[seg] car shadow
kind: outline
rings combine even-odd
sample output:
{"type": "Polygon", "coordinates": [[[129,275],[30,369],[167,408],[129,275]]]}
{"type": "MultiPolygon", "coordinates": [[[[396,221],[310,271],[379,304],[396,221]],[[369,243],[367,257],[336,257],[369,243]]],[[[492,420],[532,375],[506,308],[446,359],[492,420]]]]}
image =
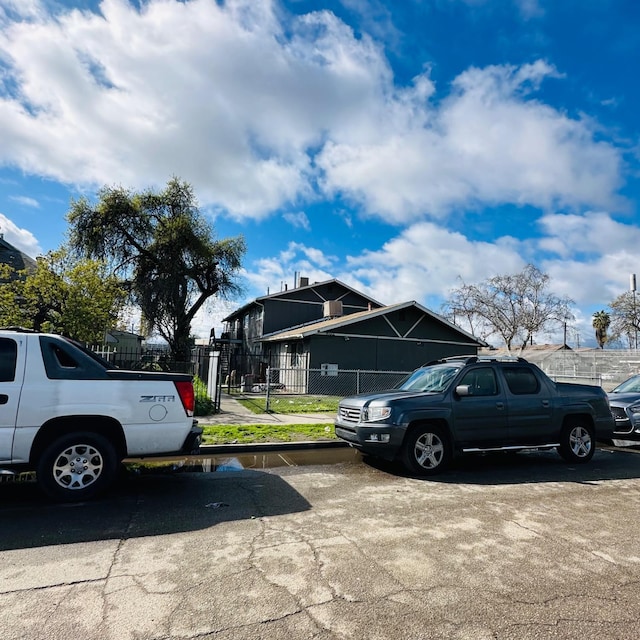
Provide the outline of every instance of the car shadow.
{"type": "Polygon", "coordinates": [[[284,480],[277,475],[255,470],[228,470],[223,473],[196,473],[187,468],[150,470],[142,473],[135,469],[123,472],[114,487],[102,497],[84,503],[54,504],[43,496],[34,482],[0,483],[0,516],[3,532],[0,541],[0,550],[18,549],[113,539],[125,539],[193,531],[208,528],[223,522],[302,512],[310,509],[310,504],[284,480]]]}
{"type": "Polygon", "coordinates": [[[381,471],[404,477],[439,483],[462,483],[484,485],[559,482],[587,483],[606,480],[632,479],[640,478],[640,451],[613,447],[598,448],[592,460],[585,464],[573,464],[565,462],[554,450],[538,450],[514,452],[491,452],[479,454],[472,454],[456,457],[448,469],[439,474],[431,476],[417,476],[410,473],[397,461],[390,462],[370,457],[364,457],[365,463],[381,471]]]}

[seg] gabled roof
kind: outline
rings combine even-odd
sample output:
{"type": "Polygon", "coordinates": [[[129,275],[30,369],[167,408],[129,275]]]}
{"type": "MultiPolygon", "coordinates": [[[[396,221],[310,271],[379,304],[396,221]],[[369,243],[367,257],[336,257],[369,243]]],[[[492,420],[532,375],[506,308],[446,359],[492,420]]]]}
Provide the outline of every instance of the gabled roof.
{"type": "Polygon", "coordinates": [[[239,308],[221,320],[226,322],[243,315],[245,311],[265,300],[276,299],[282,297],[290,297],[292,293],[316,288],[330,284],[334,284],[343,287],[344,289],[352,292],[380,307],[383,304],[342,282],[336,279],[331,279],[314,283],[300,287],[284,290],[276,293],[258,297],[239,308]]]}
{"type": "Polygon", "coordinates": [[[33,271],[36,269],[37,265],[36,261],[32,258],[25,254],[5,240],[2,234],[0,234],[0,264],[6,264],[18,271],[24,270],[33,271]]]}
{"type": "Polygon", "coordinates": [[[485,348],[488,344],[465,331],[434,312],[414,301],[408,301],[371,310],[359,312],[339,317],[319,321],[269,334],[262,337],[261,342],[280,342],[286,340],[302,339],[316,334],[331,333],[338,329],[342,328],[394,312],[405,308],[414,307],[429,317],[447,326],[463,336],[471,342],[485,348]]]}

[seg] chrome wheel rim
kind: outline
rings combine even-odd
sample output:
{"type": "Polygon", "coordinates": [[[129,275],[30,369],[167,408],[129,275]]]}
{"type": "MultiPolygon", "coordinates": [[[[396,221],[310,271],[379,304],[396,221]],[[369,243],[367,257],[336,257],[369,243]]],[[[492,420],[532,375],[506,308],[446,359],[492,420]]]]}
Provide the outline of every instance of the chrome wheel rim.
{"type": "Polygon", "coordinates": [[[444,455],[444,445],[441,439],[435,433],[425,433],[420,436],[415,443],[414,452],[417,463],[422,467],[426,469],[434,469],[441,463],[444,455]]]}
{"type": "Polygon", "coordinates": [[[81,490],[91,485],[98,480],[104,467],[103,457],[99,450],[89,444],[75,444],[63,450],[57,457],[53,466],[53,476],[58,485],[67,490],[81,490]]]}
{"type": "Polygon", "coordinates": [[[571,432],[569,438],[569,445],[571,450],[576,457],[581,458],[588,456],[590,454],[592,446],[592,441],[591,436],[588,430],[582,427],[576,427],[571,432]]]}

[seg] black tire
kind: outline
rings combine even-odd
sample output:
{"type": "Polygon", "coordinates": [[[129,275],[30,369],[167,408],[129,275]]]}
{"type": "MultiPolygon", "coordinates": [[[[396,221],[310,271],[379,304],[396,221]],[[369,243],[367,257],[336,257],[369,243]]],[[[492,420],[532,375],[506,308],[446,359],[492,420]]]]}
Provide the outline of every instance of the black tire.
{"type": "Polygon", "coordinates": [[[418,475],[434,475],[445,470],[451,461],[452,455],[452,448],[449,437],[445,430],[438,426],[426,424],[412,429],[405,438],[402,453],[402,462],[411,473],[418,475]]]}
{"type": "Polygon", "coordinates": [[[596,443],[592,426],[582,420],[573,420],[565,425],[561,433],[560,444],[558,451],[564,460],[570,463],[584,463],[589,462],[595,453],[596,443]]]}
{"type": "Polygon", "coordinates": [[[58,502],[72,502],[83,501],[93,497],[105,489],[115,480],[118,464],[115,448],[111,442],[101,435],[89,432],[78,432],[65,435],[52,442],[44,451],[38,461],[36,470],[38,485],[49,497],[58,502]]]}

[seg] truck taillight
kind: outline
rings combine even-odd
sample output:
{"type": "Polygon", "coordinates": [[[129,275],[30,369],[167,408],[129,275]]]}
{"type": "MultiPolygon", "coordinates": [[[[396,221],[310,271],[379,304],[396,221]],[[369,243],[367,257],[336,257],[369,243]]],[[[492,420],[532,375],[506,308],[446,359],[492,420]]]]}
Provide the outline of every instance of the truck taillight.
{"type": "Polygon", "coordinates": [[[175,385],[185,410],[188,416],[193,416],[195,404],[195,398],[194,389],[192,381],[176,381],[175,385]]]}

